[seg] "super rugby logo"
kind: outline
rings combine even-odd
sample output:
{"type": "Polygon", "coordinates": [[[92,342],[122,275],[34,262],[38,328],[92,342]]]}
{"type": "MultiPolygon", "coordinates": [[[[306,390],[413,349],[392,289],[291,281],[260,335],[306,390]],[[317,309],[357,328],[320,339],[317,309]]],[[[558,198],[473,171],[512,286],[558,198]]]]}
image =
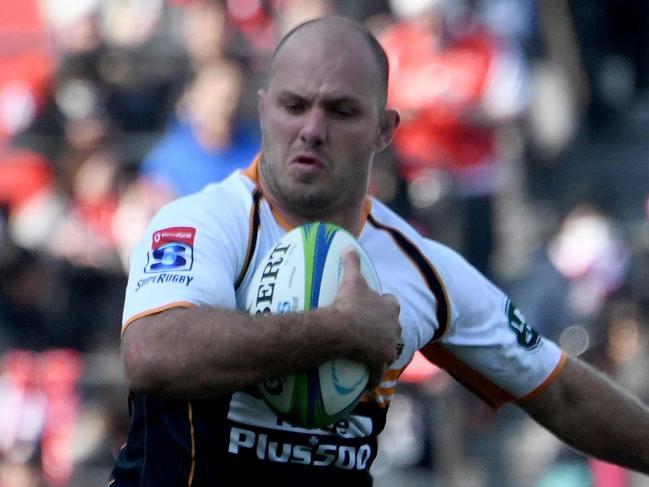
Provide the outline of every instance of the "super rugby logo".
{"type": "Polygon", "coordinates": [[[151,248],[147,255],[147,263],[144,270],[145,273],[159,273],[169,271],[187,271],[191,270],[193,263],[193,247],[196,230],[192,227],[172,227],[153,232],[151,248]]]}

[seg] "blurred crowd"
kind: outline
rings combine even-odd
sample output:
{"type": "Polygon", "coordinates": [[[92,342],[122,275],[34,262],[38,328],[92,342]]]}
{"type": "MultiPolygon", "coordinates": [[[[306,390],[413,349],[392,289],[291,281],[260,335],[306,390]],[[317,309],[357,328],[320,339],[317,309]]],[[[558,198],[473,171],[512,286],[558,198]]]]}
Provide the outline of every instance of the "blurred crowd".
{"type": "MultiPolygon", "coordinates": [[[[369,190],[428,235],[457,249],[508,293],[539,331],[557,341],[568,354],[580,355],[649,402],[647,331],[649,323],[649,139],[649,4],[640,0],[305,0],[0,0],[0,329],[0,487],[101,486],[125,435],[128,414],[119,354],[120,319],[129,252],[159,207],[249,164],[259,148],[256,91],[264,85],[269,58],[279,38],[302,21],[330,14],[346,15],[363,23],[381,40],[390,60],[389,104],[401,112],[402,123],[391,148],[376,158],[369,190]]],[[[581,457],[542,432],[513,408],[492,412],[438,370],[417,361],[406,372],[401,398],[394,402],[377,467],[377,484],[404,485],[418,471],[424,485],[495,487],[641,487],[649,483],[627,472],[581,457]]]]}

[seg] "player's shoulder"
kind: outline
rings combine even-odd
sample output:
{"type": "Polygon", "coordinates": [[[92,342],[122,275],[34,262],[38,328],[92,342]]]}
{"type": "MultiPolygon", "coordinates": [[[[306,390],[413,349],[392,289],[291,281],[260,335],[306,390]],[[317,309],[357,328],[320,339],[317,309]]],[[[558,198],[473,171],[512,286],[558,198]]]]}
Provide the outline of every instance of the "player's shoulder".
{"type": "Polygon", "coordinates": [[[386,233],[396,240],[404,245],[409,245],[414,247],[427,254],[431,253],[444,255],[449,254],[460,258],[462,257],[449,247],[439,242],[426,237],[414,224],[408,221],[391,208],[381,201],[371,198],[371,210],[368,216],[368,222],[369,226],[376,230],[386,233]]]}
{"type": "Polygon", "coordinates": [[[220,222],[230,224],[240,221],[241,225],[247,227],[248,223],[248,217],[253,200],[254,184],[238,169],[222,181],[210,184],[200,191],[176,199],[168,203],[159,211],[154,220],[165,219],[187,219],[199,223],[212,224],[220,222]]]}
{"type": "Polygon", "coordinates": [[[375,231],[381,232],[390,238],[401,250],[413,256],[418,254],[427,260],[443,277],[456,279],[461,276],[475,277],[478,272],[459,252],[447,245],[426,236],[413,225],[382,202],[372,199],[372,208],[368,218],[368,224],[375,231]]]}

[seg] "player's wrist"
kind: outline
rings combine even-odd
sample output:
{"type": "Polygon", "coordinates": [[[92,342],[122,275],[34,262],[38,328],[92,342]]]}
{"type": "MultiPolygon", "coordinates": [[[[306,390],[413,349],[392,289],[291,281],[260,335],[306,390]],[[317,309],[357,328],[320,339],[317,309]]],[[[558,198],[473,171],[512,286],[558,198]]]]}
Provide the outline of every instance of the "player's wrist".
{"type": "Polygon", "coordinates": [[[350,321],[349,313],[333,306],[316,309],[311,313],[315,319],[315,326],[312,331],[319,333],[317,339],[324,342],[320,345],[327,350],[328,359],[344,357],[349,358],[353,357],[354,347],[349,325],[350,321]]]}

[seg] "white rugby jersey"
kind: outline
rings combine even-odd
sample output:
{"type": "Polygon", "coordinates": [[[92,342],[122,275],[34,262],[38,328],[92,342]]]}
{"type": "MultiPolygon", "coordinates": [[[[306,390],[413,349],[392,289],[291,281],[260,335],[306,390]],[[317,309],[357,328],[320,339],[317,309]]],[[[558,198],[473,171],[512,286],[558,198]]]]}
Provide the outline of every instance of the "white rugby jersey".
{"type": "MultiPolygon", "coordinates": [[[[394,394],[398,378],[418,350],[496,408],[508,401],[520,401],[543,389],[561,369],[566,359],[556,344],[538,335],[506,296],[456,252],[421,235],[382,203],[369,197],[363,224],[356,236],[374,265],[384,292],[394,294],[399,302],[404,349],[386,372],[379,388],[367,394],[348,418],[326,429],[311,430],[294,427],[279,419],[252,390],[240,391],[214,401],[168,401],[133,395],[133,420],[128,442],[115,469],[116,485],[154,485],[164,477],[164,485],[210,484],[216,478],[225,485],[240,483],[243,469],[283,480],[287,474],[309,482],[355,478],[359,485],[370,485],[369,468],[376,454],[376,437],[384,427],[386,410],[394,394]],[[143,458],[158,451],[157,463],[171,455],[173,449],[178,450],[159,475],[143,458]],[[150,438],[155,428],[156,445],[146,445],[145,430],[150,438]],[[185,435],[187,443],[178,445],[178,437],[185,435]]],[[[159,212],[132,254],[123,317],[123,330],[138,318],[172,307],[206,305],[245,310],[245,297],[255,268],[280,237],[290,230],[278,214],[274,212],[257,187],[256,163],[247,170],[235,172],[223,182],[207,186],[202,192],[173,201],[159,212]]]]}

